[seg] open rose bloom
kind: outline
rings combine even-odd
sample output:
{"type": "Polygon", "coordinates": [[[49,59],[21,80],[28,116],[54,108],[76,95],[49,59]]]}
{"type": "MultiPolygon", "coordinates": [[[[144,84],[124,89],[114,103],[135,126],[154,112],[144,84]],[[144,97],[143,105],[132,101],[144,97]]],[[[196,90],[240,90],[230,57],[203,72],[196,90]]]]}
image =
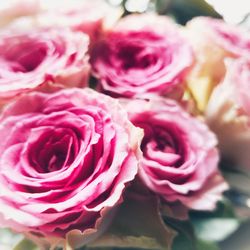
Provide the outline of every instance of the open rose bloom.
{"type": "Polygon", "coordinates": [[[122,193],[128,182],[134,179],[138,166],[138,158],[140,154],[139,144],[142,133],[140,129],[133,126],[129,121],[125,112],[116,100],[88,89],[72,89],[70,90],[63,90],[53,94],[35,93],[24,96],[6,108],[0,118],[0,138],[1,142],[0,151],[0,226],[8,226],[19,232],[25,233],[32,238],[38,237],[48,243],[63,244],[66,237],[70,243],[73,237],[73,246],[78,247],[88,242],[96,231],[99,235],[102,231],[102,217],[122,201],[122,193]]]}
{"type": "Polygon", "coordinates": [[[131,15],[121,20],[111,31],[106,33],[103,38],[94,48],[91,57],[91,62],[94,74],[99,80],[99,90],[114,97],[125,97],[130,98],[148,93],[178,97],[182,95],[184,88],[185,77],[193,62],[192,50],[188,42],[180,33],[177,25],[172,22],[169,18],[146,14],[144,15],[131,15]]]}
{"type": "Polygon", "coordinates": [[[204,210],[209,210],[214,208],[216,203],[221,197],[221,193],[226,190],[227,186],[218,170],[218,164],[219,156],[216,147],[217,141],[214,134],[210,131],[205,124],[193,118],[183,110],[174,102],[169,100],[154,98],[148,101],[144,100],[135,100],[128,103],[126,107],[129,112],[129,116],[134,125],[144,129],[144,137],[142,141],[141,148],[143,152],[143,159],[140,165],[139,172],[140,177],[147,187],[157,194],[163,199],[168,202],[174,202],[179,201],[186,206],[193,209],[204,210]]]}
{"type": "Polygon", "coordinates": [[[56,85],[61,85],[61,87],[87,87],[90,68],[88,62],[88,57],[87,53],[89,41],[88,37],[81,33],[73,33],[67,30],[56,29],[54,30],[34,30],[31,32],[18,32],[14,34],[5,30],[0,33],[0,102],[3,103],[16,96],[28,91],[40,88],[47,90],[56,85]]]}

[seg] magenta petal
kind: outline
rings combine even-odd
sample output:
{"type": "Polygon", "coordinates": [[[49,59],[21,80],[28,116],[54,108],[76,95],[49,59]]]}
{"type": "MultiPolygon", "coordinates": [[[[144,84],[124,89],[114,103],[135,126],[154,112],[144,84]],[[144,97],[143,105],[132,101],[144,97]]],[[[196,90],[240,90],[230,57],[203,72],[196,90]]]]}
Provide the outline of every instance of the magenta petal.
{"type": "Polygon", "coordinates": [[[139,176],[146,186],[161,197],[166,202],[173,202],[180,201],[186,206],[201,209],[207,209],[208,205],[207,201],[200,194],[214,174],[217,173],[222,182],[214,182],[216,197],[210,200],[210,208],[214,207],[218,199],[222,197],[222,193],[225,189],[223,178],[218,174],[218,167],[219,155],[216,146],[217,142],[215,136],[204,123],[192,117],[178,106],[174,101],[155,97],[144,100],[123,101],[129,113],[129,116],[134,125],[143,128],[145,134],[141,146],[143,153],[143,159],[141,162],[139,170],[139,176]],[[223,188],[220,188],[222,183],[223,188]]]}
{"type": "Polygon", "coordinates": [[[132,181],[137,173],[140,154],[141,130],[132,125],[128,119],[126,111],[119,104],[116,100],[89,89],[76,89],[72,88],[48,94],[36,92],[20,97],[17,101],[6,107],[0,118],[0,140],[3,142],[0,147],[0,173],[0,220],[2,225],[30,235],[34,233],[45,236],[44,241],[54,237],[65,241],[66,234],[72,230],[79,230],[83,232],[96,229],[98,220],[103,217],[103,211],[117,206],[122,200],[122,194],[128,182],[132,181]]]}

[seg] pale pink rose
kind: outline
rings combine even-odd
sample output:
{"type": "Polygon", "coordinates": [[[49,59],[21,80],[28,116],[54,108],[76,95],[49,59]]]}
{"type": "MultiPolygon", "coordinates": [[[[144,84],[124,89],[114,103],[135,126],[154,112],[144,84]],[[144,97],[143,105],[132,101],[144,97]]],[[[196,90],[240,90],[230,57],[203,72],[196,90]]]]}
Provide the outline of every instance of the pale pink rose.
{"type": "Polygon", "coordinates": [[[196,64],[191,73],[189,79],[189,84],[201,110],[205,109],[211,93],[214,87],[223,80],[225,73],[225,58],[234,58],[243,57],[250,58],[250,32],[241,27],[228,24],[222,20],[208,17],[197,17],[188,22],[186,32],[187,35],[194,48],[196,59],[196,64]]]}
{"type": "Polygon", "coordinates": [[[228,62],[226,76],[224,80],[212,93],[206,112],[206,119],[210,127],[217,134],[219,141],[219,145],[223,158],[228,161],[227,167],[243,169],[250,172],[250,96],[249,92],[250,82],[250,63],[243,59],[239,59],[237,60],[228,62]]]}
{"type": "Polygon", "coordinates": [[[51,84],[56,83],[68,87],[84,87],[87,85],[90,67],[88,61],[88,55],[87,55],[89,40],[87,36],[81,33],[75,33],[65,30],[58,29],[58,30],[35,30],[28,32],[18,32],[14,34],[7,30],[0,32],[0,101],[4,102],[22,93],[42,87],[47,84],[51,84]]]}
{"type": "Polygon", "coordinates": [[[89,89],[72,88],[59,91],[51,94],[36,92],[24,95],[15,102],[7,106],[0,118],[0,160],[0,217],[1,227],[9,227],[16,231],[28,234],[31,237],[39,237],[46,241],[63,244],[66,237],[70,240],[78,238],[72,244],[77,247],[93,238],[92,233],[101,233],[100,221],[109,208],[113,208],[122,201],[122,194],[128,182],[133,180],[137,172],[140,153],[139,145],[142,137],[141,129],[134,127],[128,119],[126,111],[119,105],[118,101],[89,89]]]}
{"type": "Polygon", "coordinates": [[[7,25],[16,19],[20,17],[34,15],[34,14],[39,12],[40,8],[39,1],[37,0],[9,0],[5,1],[1,1],[0,8],[0,27],[2,27],[7,25]]]}
{"type": "MultiPolygon", "coordinates": [[[[249,31],[241,27],[226,23],[224,20],[207,17],[198,17],[191,20],[187,25],[188,28],[194,31],[201,32],[200,35],[205,39],[209,39],[209,42],[211,42],[219,47],[223,50],[232,55],[237,56],[250,57],[250,42],[249,31]]],[[[194,41],[196,38],[194,36],[194,41]]]]}
{"type": "Polygon", "coordinates": [[[122,19],[113,30],[107,33],[99,43],[95,46],[91,55],[91,60],[94,75],[99,79],[99,90],[112,96],[117,97],[129,97],[139,96],[148,93],[152,93],[160,95],[176,95],[176,93],[182,92],[184,87],[185,77],[193,62],[192,50],[187,41],[183,38],[175,24],[166,17],[144,14],[146,15],[132,15],[122,19]]]}
{"type": "Polygon", "coordinates": [[[173,101],[166,99],[151,99],[147,100],[136,100],[129,102],[126,106],[129,113],[129,117],[134,125],[144,129],[144,137],[141,144],[143,156],[139,169],[139,176],[148,188],[157,194],[165,201],[170,202],[180,202],[188,208],[200,210],[210,210],[215,208],[216,202],[222,198],[222,192],[226,190],[227,186],[220,174],[218,170],[218,165],[219,155],[216,148],[217,142],[215,135],[209,130],[207,126],[196,118],[192,117],[173,101]]]}
{"type": "Polygon", "coordinates": [[[121,15],[122,13],[121,9],[119,8],[112,7],[106,3],[102,0],[87,1],[85,0],[74,0],[74,4],[71,0],[54,0],[50,1],[44,0],[38,0],[40,7],[38,13],[34,13],[34,16],[25,17],[18,19],[13,23],[12,22],[11,28],[16,29],[33,29],[34,27],[43,28],[63,28],[67,27],[74,31],[80,31],[86,33],[90,36],[91,41],[95,41],[101,34],[103,30],[114,24],[121,15]]]}

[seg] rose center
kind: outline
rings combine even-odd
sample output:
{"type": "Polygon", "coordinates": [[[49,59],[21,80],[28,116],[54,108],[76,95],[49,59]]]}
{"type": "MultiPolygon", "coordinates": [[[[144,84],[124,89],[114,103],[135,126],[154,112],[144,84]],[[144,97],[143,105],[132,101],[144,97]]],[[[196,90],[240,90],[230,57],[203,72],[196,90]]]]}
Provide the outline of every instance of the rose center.
{"type": "Polygon", "coordinates": [[[156,61],[156,57],[149,53],[145,53],[145,49],[140,47],[141,46],[131,46],[127,45],[129,46],[124,46],[119,50],[118,54],[118,58],[121,62],[122,66],[123,69],[127,70],[132,69],[137,69],[135,68],[141,69],[146,68],[155,63],[156,61]]]}
{"type": "Polygon", "coordinates": [[[161,162],[166,165],[170,166],[177,167],[181,166],[185,160],[186,156],[185,144],[182,139],[179,131],[175,128],[170,125],[172,124],[167,124],[166,127],[156,126],[155,127],[141,126],[140,127],[144,128],[145,135],[141,145],[141,148],[143,152],[144,157],[150,160],[155,160],[161,162]]]}
{"type": "Polygon", "coordinates": [[[62,152],[64,151],[60,152],[54,152],[49,159],[48,158],[44,165],[46,171],[47,169],[47,172],[51,172],[61,169],[65,161],[66,157],[66,152],[62,152]]]}
{"type": "Polygon", "coordinates": [[[0,55],[8,65],[8,67],[11,71],[16,72],[22,72],[24,73],[32,71],[36,69],[43,61],[46,56],[47,52],[47,48],[46,48],[45,44],[39,42],[31,41],[22,41],[20,38],[20,41],[9,41],[9,44],[5,45],[5,49],[0,49],[0,55]]]}
{"type": "Polygon", "coordinates": [[[30,160],[33,167],[40,173],[46,173],[50,172],[57,171],[70,165],[74,161],[76,151],[74,143],[74,138],[70,135],[66,133],[62,133],[62,131],[56,131],[53,133],[49,133],[42,136],[32,147],[30,154],[30,160]]]}

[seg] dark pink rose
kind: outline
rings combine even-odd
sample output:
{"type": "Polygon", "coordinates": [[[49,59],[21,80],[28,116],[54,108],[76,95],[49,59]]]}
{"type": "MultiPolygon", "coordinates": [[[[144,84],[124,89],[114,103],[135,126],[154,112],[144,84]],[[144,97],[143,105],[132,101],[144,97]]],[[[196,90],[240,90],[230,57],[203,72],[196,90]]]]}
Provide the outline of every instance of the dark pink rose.
{"type": "Polygon", "coordinates": [[[140,165],[139,171],[139,175],[147,187],[157,194],[164,200],[168,202],[180,202],[189,208],[201,210],[211,209],[215,208],[216,202],[222,197],[222,193],[227,186],[218,171],[218,165],[219,155],[216,148],[217,142],[215,135],[208,129],[206,125],[197,119],[192,117],[182,109],[173,101],[165,99],[152,99],[148,101],[142,100],[135,100],[128,103],[126,107],[129,112],[130,119],[134,125],[144,129],[145,134],[141,144],[141,148],[143,152],[143,159],[140,165]]]}
{"type": "Polygon", "coordinates": [[[99,80],[99,89],[103,92],[116,97],[132,97],[141,95],[145,93],[153,93],[161,95],[174,95],[182,90],[186,73],[191,66],[193,62],[192,50],[188,43],[181,35],[177,26],[170,21],[167,17],[161,17],[154,15],[133,15],[122,19],[112,31],[108,32],[104,38],[94,47],[91,59],[94,74],[99,80]]]}
{"type": "Polygon", "coordinates": [[[74,33],[64,30],[46,30],[34,31],[27,32],[17,32],[14,34],[7,31],[0,32],[0,101],[3,102],[24,92],[35,89],[49,83],[57,83],[69,87],[86,87],[89,74],[89,68],[87,52],[89,41],[86,35],[79,33],[74,33]]]}
{"type": "Polygon", "coordinates": [[[9,227],[19,232],[25,233],[32,237],[37,237],[51,243],[63,244],[66,237],[70,241],[71,237],[79,239],[74,241],[74,247],[78,247],[88,241],[87,237],[96,231],[100,234],[100,221],[110,208],[114,208],[121,200],[121,195],[127,183],[134,179],[138,168],[138,162],[137,158],[140,154],[139,144],[141,139],[142,131],[131,124],[128,119],[126,111],[113,99],[89,89],[81,89],[73,88],[59,91],[53,94],[34,92],[23,96],[13,103],[7,106],[0,117],[0,206],[0,221],[2,227],[9,227]]]}

